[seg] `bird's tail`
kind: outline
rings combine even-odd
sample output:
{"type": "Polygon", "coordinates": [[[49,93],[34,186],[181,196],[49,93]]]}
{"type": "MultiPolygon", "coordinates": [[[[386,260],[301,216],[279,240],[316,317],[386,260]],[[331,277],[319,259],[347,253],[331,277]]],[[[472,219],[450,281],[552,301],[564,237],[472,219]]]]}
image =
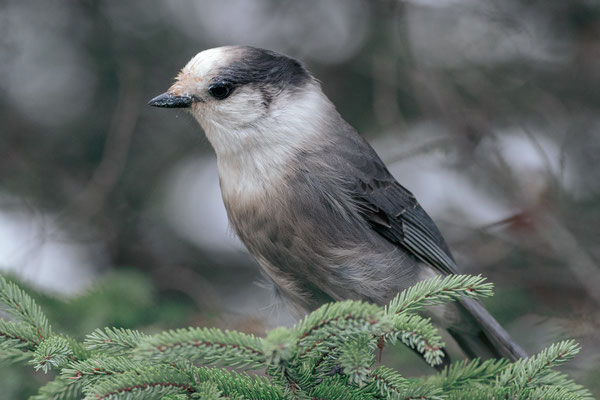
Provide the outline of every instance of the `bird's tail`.
{"type": "Polygon", "coordinates": [[[513,361],[527,356],[524,350],[512,340],[510,336],[502,327],[487,311],[479,302],[473,299],[460,299],[459,306],[478,327],[476,332],[469,330],[468,332],[463,330],[458,327],[454,328],[449,328],[448,331],[468,357],[473,358],[477,357],[482,359],[497,358],[503,358],[513,361]]]}

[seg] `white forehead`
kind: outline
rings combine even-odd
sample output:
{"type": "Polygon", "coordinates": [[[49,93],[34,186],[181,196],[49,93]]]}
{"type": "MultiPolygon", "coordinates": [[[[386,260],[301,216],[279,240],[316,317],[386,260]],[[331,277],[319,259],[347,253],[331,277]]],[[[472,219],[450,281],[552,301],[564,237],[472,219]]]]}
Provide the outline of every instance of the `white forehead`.
{"type": "Polygon", "coordinates": [[[225,46],[204,50],[193,57],[183,69],[182,73],[191,74],[200,77],[205,76],[215,69],[229,64],[236,56],[240,50],[237,46],[225,46]]]}

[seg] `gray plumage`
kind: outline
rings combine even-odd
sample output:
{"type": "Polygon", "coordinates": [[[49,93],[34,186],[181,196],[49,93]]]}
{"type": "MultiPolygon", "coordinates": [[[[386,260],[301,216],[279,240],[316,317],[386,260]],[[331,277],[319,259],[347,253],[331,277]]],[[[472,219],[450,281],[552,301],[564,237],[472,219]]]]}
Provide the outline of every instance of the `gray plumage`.
{"type": "MultiPolygon", "coordinates": [[[[189,107],[204,129],[217,154],[224,201],[230,221],[240,238],[284,297],[297,307],[307,311],[331,300],[359,299],[381,304],[388,302],[400,291],[427,277],[458,273],[457,267],[439,230],[411,193],[397,182],[372,148],[338,113],[321,91],[317,82],[298,61],[267,50],[235,46],[209,50],[199,54],[184,68],[177,82],[167,93],[152,100],[150,104],[165,107],[189,107]]],[[[447,329],[468,356],[519,358],[525,354],[486,310],[476,300],[465,300],[457,304],[433,309],[430,314],[435,321],[447,329]]]]}

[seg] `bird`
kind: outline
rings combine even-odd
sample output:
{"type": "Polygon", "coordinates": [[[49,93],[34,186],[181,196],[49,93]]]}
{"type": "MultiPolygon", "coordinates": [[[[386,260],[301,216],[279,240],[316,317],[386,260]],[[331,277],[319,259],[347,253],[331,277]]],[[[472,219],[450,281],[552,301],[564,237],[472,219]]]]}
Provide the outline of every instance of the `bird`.
{"type": "MultiPolygon", "coordinates": [[[[149,106],[185,109],[197,120],[216,154],[221,192],[230,224],[283,299],[302,312],[309,312],[328,302],[352,299],[384,305],[405,289],[426,278],[459,274],[457,265],[440,231],[410,191],[397,182],[375,151],[340,114],[322,90],[320,83],[301,61],[273,51],[247,46],[231,45],[204,50],[192,58],[177,75],[174,84],[164,93],[150,100],[149,106]]],[[[451,335],[467,357],[517,359],[527,357],[525,352],[479,302],[473,299],[463,299],[458,302],[430,310],[432,320],[451,335]]]]}

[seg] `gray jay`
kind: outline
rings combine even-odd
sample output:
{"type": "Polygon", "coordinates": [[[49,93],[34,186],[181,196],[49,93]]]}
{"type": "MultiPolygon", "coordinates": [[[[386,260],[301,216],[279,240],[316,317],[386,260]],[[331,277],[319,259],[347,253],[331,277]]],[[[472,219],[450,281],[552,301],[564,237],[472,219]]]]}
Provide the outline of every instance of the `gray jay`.
{"type": "MultiPolygon", "coordinates": [[[[284,298],[302,310],[311,310],[326,302],[347,299],[358,299],[384,305],[399,292],[425,278],[457,273],[457,266],[439,230],[411,193],[396,181],[374,150],[340,115],[322,91],[319,83],[299,61],[274,52],[246,46],[227,46],[201,51],[181,71],[168,91],[152,99],[149,104],[157,107],[186,108],[200,124],[216,153],[222,194],[230,222],[242,241],[284,298]]],[[[432,309],[431,314],[434,321],[445,328],[469,357],[503,357],[514,360],[526,355],[478,301],[466,299],[456,304],[432,309]]]]}

